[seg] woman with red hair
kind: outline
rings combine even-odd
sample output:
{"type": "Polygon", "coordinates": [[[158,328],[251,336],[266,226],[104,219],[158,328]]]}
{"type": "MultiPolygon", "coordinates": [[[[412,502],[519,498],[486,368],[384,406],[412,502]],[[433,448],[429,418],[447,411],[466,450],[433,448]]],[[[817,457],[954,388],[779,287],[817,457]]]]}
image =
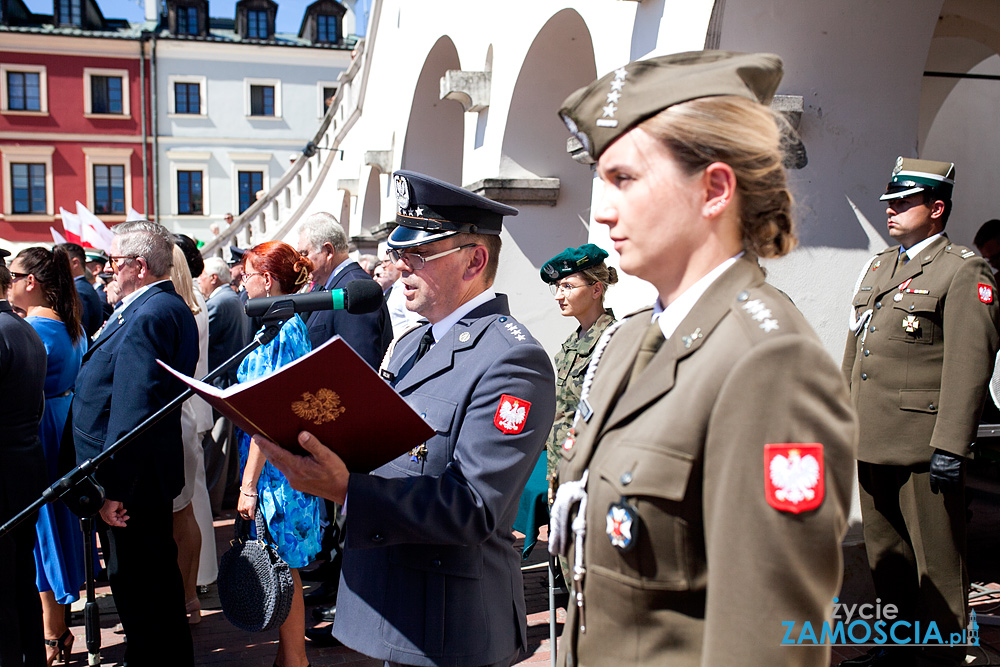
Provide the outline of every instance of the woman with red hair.
{"type": "MultiPolygon", "coordinates": [[[[276,667],[306,667],[308,663],[305,648],[305,617],[302,585],[298,569],[309,564],[320,550],[319,500],[313,496],[294,490],[280,471],[269,463],[256,445],[252,444],[248,434],[240,433],[239,446],[242,480],[237,510],[244,519],[253,520],[256,510],[262,511],[273,543],[279,554],[292,569],[295,589],[291,611],[279,630],[278,654],[275,660],[276,667]]],[[[242,281],[250,299],[296,293],[307,281],[313,264],[285,242],[271,241],[256,245],[245,253],[242,281]]],[[[245,382],[262,377],[309,352],[311,348],[308,332],[302,319],[297,314],[282,324],[278,337],[249,354],[242,362],[237,372],[238,382],[245,382]]]]}

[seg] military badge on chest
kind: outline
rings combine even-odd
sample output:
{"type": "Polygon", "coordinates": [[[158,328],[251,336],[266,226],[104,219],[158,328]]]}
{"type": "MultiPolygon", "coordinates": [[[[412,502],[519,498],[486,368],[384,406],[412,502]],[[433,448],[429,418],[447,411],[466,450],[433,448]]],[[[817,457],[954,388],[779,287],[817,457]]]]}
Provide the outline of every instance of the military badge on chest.
{"type": "Polygon", "coordinates": [[[821,505],[824,497],[824,470],[823,445],[819,443],[787,443],[783,444],[766,444],[764,450],[764,468],[765,496],[769,505],[778,510],[797,514],[817,508],[821,505]]]}
{"type": "Polygon", "coordinates": [[[606,533],[612,545],[622,553],[626,553],[634,547],[637,536],[639,523],[637,509],[623,498],[619,502],[610,504],[606,519],[606,533]]]}

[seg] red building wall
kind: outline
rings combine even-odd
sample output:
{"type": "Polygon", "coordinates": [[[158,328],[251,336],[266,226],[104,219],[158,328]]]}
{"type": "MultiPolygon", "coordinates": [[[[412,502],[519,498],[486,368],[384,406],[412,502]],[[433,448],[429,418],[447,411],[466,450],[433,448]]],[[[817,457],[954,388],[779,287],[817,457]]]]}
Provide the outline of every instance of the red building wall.
{"type": "MultiPolygon", "coordinates": [[[[125,204],[144,213],[141,112],[145,109],[147,136],[151,136],[151,122],[149,114],[149,64],[146,60],[146,95],[140,95],[139,41],[126,42],[134,48],[134,56],[103,57],[95,54],[67,55],[65,51],[73,49],[68,40],[75,40],[83,51],[93,51],[97,42],[113,42],[120,52],[123,40],[104,40],[62,37],[56,53],[8,51],[0,50],[0,63],[7,65],[25,64],[46,67],[48,115],[22,115],[0,112],[0,150],[5,146],[50,146],[55,149],[52,155],[53,215],[16,216],[14,221],[9,210],[0,211],[0,237],[19,242],[51,242],[50,226],[61,232],[60,207],[75,213],[77,200],[87,206],[87,165],[84,147],[131,148],[129,161],[131,200],[125,204]],[[85,68],[126,70],[129,95],[129,115],[121,118],[90,117],[85,112],[85,68]]],[[[109,225],[125,220],[123,216],[100,216],[109,225]]],[[[147,167],[151,172],[152,154],[147,145],[147,167]]],[[[43,40],[54,40],[51,36],[38,35],[39,45],[44,48],[43,40]]],[[[152,179],[148,178],[149,201],[152,206],[152,179]]],[[[3,180],[0,178],[0,201],[3,201],[3,180]]]]}

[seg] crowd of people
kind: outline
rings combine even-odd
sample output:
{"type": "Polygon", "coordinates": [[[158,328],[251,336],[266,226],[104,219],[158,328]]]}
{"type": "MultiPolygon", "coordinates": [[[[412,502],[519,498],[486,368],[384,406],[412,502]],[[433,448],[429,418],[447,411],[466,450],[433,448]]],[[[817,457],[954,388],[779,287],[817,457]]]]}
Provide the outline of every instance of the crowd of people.
{"type": "MultiPolygon", "coordinates": [[[[23,250],[0,268],[0,388],[13,399],[0,404],[8,435],[0,453],[0,519],[12,515],[73,464],[97,456],[182,392],[180,383],[155,361],[197,377],[233,360],[213,381],[219,387],[260,379],[339,335],[435,430],[432,438],[368,474],[349,471],[334,449],[304,430],[297,438],[304,455],[237,428],[195,398],[149,427],[134,445],[119,450],[95,475],[107,493],[98,522],[104,561],[127,641],[127,664],[194,664],[190,626],[201,618],[196,586],[217,576],[212,518],[228,500],[246,522],[262,514],[268,539],[291,568],[295,589],[291,611],[279,630],[276,667],[307,667],[307,644],[347,646],[390,665],[507,666],[527,647],[523,585],[512,529],[521,493],[540,456],[546,456],[551,509],[549,544],[572,596],[559,649],[564,664],[829,665],[830,644],[781,645],[786,621],[823,627],[842,582],[842,545],[855,477],[859,480],[864,535],[876,593],[908,622],[937,625],[945,637],[968,626],[964,478],[1000,340],[995,278],[986,262],[945,235],[955,180],[954,164],[899,157],[883,197],[892,246],[869,260],[855,285],[844,359],[839,369],[793,302],[767,281],[757,259],[786,256],[798,243],[783,161],[795,131],[767,107],[783,75],[777,55],[704,51],[634,61],[572,94],[558,111],[604,184],[593,218],[608,229],[622,271],[653,284],[657,302],[617,321],[604,299],[619,277],[605,250],[591,244],[565,249],[540,266],[561,314],[579,322],[552,361],[494,286],[504,220],[518,210],[421,173],[395,171],[396,225],[378,254],[352,259],[347,234],[332,215],[316,212],[300,225],[297,248],[275,240],[233,252],[233,262],[201,257],[193,241],[146,220],[119,224],[107,257],[71,244],[23,250]],[[243,312],[247,299],[340,289],[353,280],[377,280],[385,299],[374,312],[319,311],[286,319],[273,340],[241,356],[260,324],[243,312]],[[316,590],[304,597],[301,570],[315,562],[316,590]],[[305,604],[332,604],[313,609],[318,626],[306,629],[305,604]]],[[[0,542],[0,665],[64,661],[73,645],[64,608],[78,597],[84,573],[79,523],[64,505],[54,502],[0,542]]],[[[962,645],[893,646],[889,642],[844,665],[958,665],[965,660],[962,645]]],[[[1000,266],[1000,223],[989,221],[974,242],[993,267],[1000,266]]]]}

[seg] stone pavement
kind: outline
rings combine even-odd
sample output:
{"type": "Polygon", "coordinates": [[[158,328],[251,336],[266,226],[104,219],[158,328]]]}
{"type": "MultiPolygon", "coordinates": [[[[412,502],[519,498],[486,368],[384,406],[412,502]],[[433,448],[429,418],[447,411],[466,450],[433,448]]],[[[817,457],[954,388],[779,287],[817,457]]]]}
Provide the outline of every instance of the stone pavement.
{"type": "MultiPolygon", "coordinates": [[[[993,470],[987,480],[977,480],[971,484],[973,500],[971,507],[969,568],[972,581],[996,593],[986,593],[974,603],[981,622],[980,633],[982,646],[970,651],[970,665],[1000,665],[1000,625],[990,625],[989,614],[996,613],[1000,624],[1000,582],[1000,551],[1000,481],[1000,471],[993,470]]],[[[214,586],[202,597],[202,623],[192,626],[197,664],[209,666],[272,666],[276,650],[277,631],[256,634],[244,632],[233,627],[223,616],[214,586]]],[[[523,567],[528,618],[528,651],[517,659],[518,664],[549,664],[550,655],[547,570],[545,565],[546,537],[544,528],[538,543],[523,567]]],[[[102,646],[102,665],[120,665],[124,654],[123,635],[115,632],[118,620],[107,584],[98,588],[101,606],[102,646]]],[[[381,662],[363,656],[344,647],[316,648],[306,644],[312,665],[351,665],[359,667],[381,667],[381,662]]],[[[69,665],[87,665],[81,616],[77,613],[72,630],[77,638],[69,665]]],[[[233,533],[233,519],[231,513],[216,523],[217,542],[220,554],[227,548],[233,533]]],[[[859,649],[834,648],[832,665],[861,653],[859,649]]],[[[565,594],[557,599],[557,634],[561,633],[567,599],[565,594]]],[[[82,608],[82,599],[73,608],[82,608]]]]}

